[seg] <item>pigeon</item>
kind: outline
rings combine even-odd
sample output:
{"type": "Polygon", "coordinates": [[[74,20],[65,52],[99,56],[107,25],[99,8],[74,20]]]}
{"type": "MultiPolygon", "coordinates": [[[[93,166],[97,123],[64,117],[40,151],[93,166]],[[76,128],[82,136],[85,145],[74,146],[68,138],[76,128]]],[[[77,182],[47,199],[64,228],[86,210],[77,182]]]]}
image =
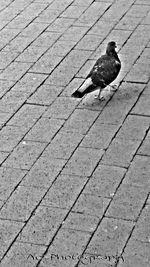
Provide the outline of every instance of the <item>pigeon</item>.
{"type": "MultiPolygon", "coordinates": [[[[121,62],[119,58],[115,49],[117,47],[115,42],[113,41],[112,41],[107,44],[106,53],[103,55],[98,59],[83,83],[80,88],[77,89],[72,95],[72,97],[77,98],[81,98],[85,95],[99,89],[99,93],[97,98],[100,100],[104,100],[104,97],[101,97],[101,91],[115,80],[119,73],[121,68],[121,62]]],[[[115,86],[111,86],[115,92],[116,89],[115,86]]]]}

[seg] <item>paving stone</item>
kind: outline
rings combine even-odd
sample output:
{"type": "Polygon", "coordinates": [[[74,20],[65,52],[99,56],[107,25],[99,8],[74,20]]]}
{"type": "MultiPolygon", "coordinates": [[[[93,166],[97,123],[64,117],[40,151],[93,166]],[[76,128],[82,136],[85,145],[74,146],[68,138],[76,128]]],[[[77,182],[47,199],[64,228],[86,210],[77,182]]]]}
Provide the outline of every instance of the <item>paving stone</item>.
{"type": "Polygon", "coordinates": [[[14,38],[19,34],[20,30],[21,29],[14,29],[12,32],[11,29],[8,29],[4,28],[0,31],[0,35],[2,43],[2,47],[3,47],[3,43],[6,45],[7,44],[14,38]]]}
{"type": "Polygon", "coordinates": [[[76,75],[76,77],[81,78],[86,78],[90,72],[95,63],[95,60],[87,60],[85,64],[84,64],[76,75]]]}
{"type": "Polygon", "coordinates": [[[72,211],[64,222],[62,228],[64,229],[68,229],[79,230],[83,232],[85,231],[88,232],[93,232],[96,228],[99,221],[99,218],[95,216],[91,216],[86,214],[82,214],[73,212],[72,211]]]}
{"type": "Polygon", "coordinates": [[[111,141],[113,137],[117,131],[118,130],[118,126],[111,124],[100,124],[96,122],[95,122],[93,126],[91,128],[87,134],[84,138],[81,144],[81,146],[86,147],[94,148],[99,149],[106,149],[111,141]]]}
{"type": "Polygon", "coordinates": [[[2,152],[4,151],[1,152],[0,150],[0,164],[2,164],[4,160],[8,157],[9,153],[7,152],[2,152]]]}
{"type": "Polygon", "coordinates": [[[46,52],[47,48],[43,47],[34,46],[30,45],[29,48],[25,49],[25,51],[18,56],[20,57],[17,57],[16,61],[19,62],[33,62],[33,63],[35,62],[46,52]]]}
{"type": "Polygon", "coordinates": [[[75,44],[73,41],[68,42],[68,40],[58,40],[52,45],[54,46],[50,47],[49,52],[50,52],[54,55],[62,57],[64,57],[71,51],[75,44]]]}
{"type": "Polygon", "coordinates": [[[30,45],[30,44],[33,40],[33,38],[30,38],[33,36],[27,36],[29,37],[19,36],[21,35],[18,36],[9,43],[7,45],[3,50],[4,52],[9,51],[11,52],[12,51],[20,53],[21,52],[28,46],[30,45]]]}
{"type": "Polygon", "coordinates": [[[1,105],[0,110],[1,112],[12,113],[16,111],[21,107],[28,97],[30,93],[28,92],[26,92],[18,91],[11,90],[5,94],[1,100],[1,105]]]}
{"type": "Polygon", "coordinates": [[[97,48],[101,41],[100,37],[98,36],[100,35],[92,35],[88,34],[84,36],[78,43],[75,48],[75,49],[84,50],[88,50],[92,51],[93,49],[93,51],[97,48]]]}
{"type": "Polygon", "coordinates": [[[49,206],[62,208],[66,209],[70,209],[83,188],[87,179],[86,177],[81,177],[70,175],[60,175],[52,186],[47,193],[43,200],[41,204],[44,205],[49,206]]]}
{"type": "Polygon", "coordinates": [[[14,84],[13,81],[1,80],[0,81],[0,98],[3,97],[4,94],[8,91],[9,91],[9,90],[13,85],[14,84]]]}
{"type": "Polygon", "coordinates": [[[88,246],[86,252],[94,255],[98,255],[115,256],[121,253],[125,243],[127,240],[134,225],[132,222],[128,222],[126,221],[108,218],[104,218],[88,246]]]}
{"type": "Polygon", "coordinates": [[[63,33],[74,23],[75,19],[69,18],[57,17],[50,25],[46,30],[47,31],[61,33],[61,34],[63,33]]]}
{"type": "Polygon", "coordinates": [[[12,266],[75,267],[90,240],[91,235],[100,223],[78,266],[101,267],[115,266],[122,267],[148,267],[149,259],[149,181],[149,113],[148,109],[149,85],[149,11],[150,5],[149,0],[95,0],[62,0],[25,0],[0,0],[1,19],[0,34],[1,39],[0,88],[0,126],[3,142],[1,147],[12,149],[32,127],[40,142],[36,142],[32,133],[33,142],[23,139],[11,154],[1,149],[0,154],[1,191],[0,198],[0,218],[3,225],[4,240],[5,244],[1,246],[0,258],[8,250],[0,266],[12,266]],[[98,90],[79,100],[70,98],[71,94],[82,84],[87,75],[92,63],[105,51],[107,42],[114,39],[117,43],[122,64],[121,72],[114,83],[122,83],[114,94],[109,94],[109,88],[102,92],[108,98],[103,103],[93,99],[98,90]],[[23,231],[21,242],[15,241],[9,249],[10,244],[20,231],[19,226],[33,214],[23,231]],[[58,126],[59,118],[67,120],[55,137],[51,141],[51,131],[58,126]],[[105,211],[108,207],[107,213],[112,212],[114,216],[125,219],[114,219],[105,217],[105,211]],[[46,247],[34,243],[50,245],[48,253],[44,254],[46,247]],[[44,123],[48,118],[52,122],[51,127],[44,123]],[[52,243],[50,243],[60,225],[61,226],[52,243]],[[73,207],[78,210],[68,214],[73,207]],[[66,214],[68,218],[61,224],[66,214]],[[104,151],[110,146],[102,159],[104,151]],[[119,261],[119,256],[123,251],[123,255],[119,261]],[[41,143],[45,140],[51,144],[41,143]],[[80,143],[85,134],[84,142],[80,143]],[[22,168],[26,169],[30,172],[23,171],[22,168]]]}
{"type": "Polygon", "coordinates": [[[0,200],[0,209],[4,204],[4,202],[0,200]]]}
{"type": "Polygon", "coordinates": [[[45,9],[36,19],[36,20],[33,21],[36,23],[45,24],[45,26],[47,22],[48,25],[47,26],[54,21],[55,21],[56,18],[59,17],[60,13],[61,15],[61,11],[57,9],[56,10],[52,9],[52,7],[50,4],[49,8],[45,9]]]}
{"type": "Polygon", "coordinates": [[[65,167],[62,172],[64,174],[70,174],[82,176],[89,176],[93,173],[92,172],[98,163],[102,156],[104,152],[103,150],[95,150],[97,149],[79,147],[74,153],[73,155],[65,167]]]}
{"type": "Polygon", "coordinates": [[[13,114],[9,113],[1,112],[0,115],[0,127],[1,129],[4,125],[4,123],[5,125],[8,120],[9,122],[9,120],[12,115],[13,114]]]}
{"type": "MultiPolygon", "coordinates": [[[[99,35],[99,37],[101,41],[102,42],[112,29],[113,27],[113,23],[112,21],[110,25],[110,21],[108,20],[103,19],[103,17],[101,17],[90,29],[87,34],[95,35],[99,35]]],[[[115,26],[115,23],[114,24],[115,26]]]]}
{"type": "Polygon", "coordinates": [[[139,5],[132,5],[128,11],[127,14],[127,16],[138,17],[145,17],[149,10],[149,7],[144,5],[143,4],[142,9],[141,11],[141,6],[139,5]]]}
{"type": "Polygon", "coordinates": [[[72,18],[76,18],[80,17],[82,13],[86,10],[86,8],[88,7],[84,6],[71,5],[66,9],[65,10],[61,15],[61,17],[72,18]]]}
{"type": "Polygon", "coordinates": [[[13,60],[17,57],[18,53],[14,52],[15,53],[11,52],[7,51],[9,52],[0,52],[1,61],[0,64],[0,69],[2,69],[2,70],[6,68],[12,61],[15,61],[13,60]]]}
{"type": "Polygon", "coordinates": [[[125,250],[125,254],[124,252],[123,255],[124,262],[122,261],[120,261],[119,267],[129,267],[127,266],[136,267],[134,266],[138,267],[142,266],[144,267],[148,267],[150,259],[149,255],[150,245],[149,243],[140,242],[136,241],[136,242],[132,240],[131,242],[130,240],[125,250]]]}
{"type": "Polygon", "coordinates": [[[119,89],[108,104],[104,110],[103,110],[98,119],[99,123],[118,124],[122,124],[123,121],[128,113],[136,102],[140,93],[144,90],[144,86],[143,84],[127,83],[123,83],[120,87],[119,89]],[[118,111],[119,109],[119,113],[118,111]]]}
{"type": "Polygon", "coordinates": [[[32,40],[33,40],[47,28],[47,24],[39,23],[35,23],[33,22],[30,24],[24,29],[23,30],[20,34],[20,36],[29,37],[27,36],[32,36],[32,40]]]}
{"type": "Polygon", "coordinates": [[[26,26],[30,24],[31,20],[32,19],[26,18],[22,15],[24,14],[19,14],[19,15],[9,22],[9,23],[6,27],[10,29],[15,29],[17,28],[22,29],[26,27],[26,26]]]}
{"type": "Polygon", "coordinates": [[[47,54],[49,53],[45,53],[33,66],[30,70],[30,72],[37,73],[41,73],[50,74],[61,61],[62,59],[62,57],[54,55],[51,54],[53,53],[47,54]]]}
{"type": "Polygon", "coordinates": [[[99,218],[99,219],[102,218],[103,215],[110,201],[109,199],[92,195],[88,194],[82,194],[78,199],[73,208],[72,211],[83,214],[88,215],[95,216],[99,218]]]}
{"type": "Polygon", "coordinates": [[[135,4],[139,5],[137,4],[142,5],[140,4],[145,5],[149,5],[149,1],[147,0],[142,0],[144,1],[140,0],[136,0],[135,4]]]}
{"type": "Polygon", "coordinates": [[[21,221],[23,222],[27,220],[40,201],[44,195],[46,191],[46,189],[38,188],[34,187],[30,187],[18,186],[18,188],[16,189],[0,211],[0,218],[6,219],[10,220],[21,221]]]}
{"type": "Polygon", "coordinates": [[[128,0],[130,1],[118,1],[112,5],[111,6],[105,13],[103,16],[103,19],[109,20],[111,22],[118,22],[128,10],[133,3],[134,1],[132,0],[128,0]],[[116,14],[116,10],[117,8],[118,12],[116,14]]]}
{"type": "Polygon", "coordinates": [[[91,53],[91,51],[84,51],[76,50],[72,50],[67,56],[66,58],[65,56],[64,62],[63,60],[64,65],[68,66],[72,66],[73,65],[74,67],[78,67],[77,68],[82,66],[89,57],[91,53]]]}
{"type": "Polygon", "coordinates": [[[149,138],[145,138],[145,139],[138,151],[137,154],[142,155],[150,156],[150,138],[148,137],[149,138]]]}
{"type": "Polygon", "coordinates": [[[83,256],[83,257],[80,262],[79,266],[87,265],[85,266],[90,267],[92,263],[92,267],[108,267],[115,266],[116,262],[117,262],[118,256],[116,255],[98,255],[86,254],[86,252],[83,256]]]}
{"type": "Polygon", "coordinates": [[[74,24],[80,26],[89,26],[89,27],[93,25],[98,19],[99,18],[103,15],[110,5],[110,3],[106,3],[102,2],[103,3],[93,2],[89,7],[79,18],[74,24]],[[93,15],[94,13],[94,17],[93,15]]]}
{"type": "Polygon", "coordinates": [[[138,64],[138,63],[134,65],[129,73],[125,78],[125,81],[133,82],[146,83],[147,83],[149,79],[150,73],[148,65],[142,64],[138,64]]]}
{"type": "Polygon", "coordinates": [[[55,32],[51,32],[45,31],[37,37],[35,41],[34,39],[33,45],[37,47],[45,47],[45,50],[47,47],[47,49],[51,47],[56,41],[60,36],[60,34],[55,32]]]}
{"type": "Polygon", "coordinates": [[[136,27],[140,22],[141,21],[141,17],[131,17],[133,16],[129,17],[128,15],[125,15],[119,22],[115,27],[115,29],[128,30],[134,30],[136,27]]]}
{"type": "Polygon", "coordinates": [[[17,241],[33,243],[34,244],[44,245],[48,245],[55,234],[56,230],[57,231],[66,215],[67,211],[68,210],[62,209],[58,209],[51,207],[46,207],[40,206],[36,211],[21,233],[20,234],[17,239],[17,241]]]}
{"type": "Polygon", "coordinates": [[[23,185],[27,187],[31,187],[31,186],[35,187],[39,187],[48,188],[50,187],[52,183],[58,175],[63,167],[65,165],[66,161],[61,159],[54,159],[51,154],[51,157],[45,157],[43,156],[39,158],[25,177],[21,183],[21,185],[23,185]]]}
{"type": "Polygon", "coordinates": [[[7,152],[12,151],[14,147],[18,144],[23,137],[24,133],[23,134],[22,130],[17,127],[10,126],[6,126],[2,128],[0,132],[0,146],[2,151],[6,151],[7,152]]]}
{"type": "Polygon", "coordinates": [[[150,50],[149,48],[145,48],[143,52],[141,54],[137,61],[137,63],[148,64],[150,56],[149,54],[150,50]]]}
{"type": "Polygon", "coordinates": [[[86,34],[89,28],[87,27],[79,27],[76,25],[74,25],[72,26],[65,31],[63,35],[62,35],[60,39],[61,41],[64,40],[73,41],[76,43],[86,34]]]}
{"type": "Polygon", "coordinates": [[[37,121],[44,111],[45,109],[45,107],[32,105],[26,105],[28,104],[24,105],[21,108],[15,115],[8,123],[8,125],[12,125],[16,126],[21,127],[22,131],[28,131],[33,124],[37,121]]]}
{"type": "Polygon", "coordinates": [[[149,26],[150,22],[150,13],[149,11],[146,17],[145,16],[141,23],[142,24],[148,24],[149,26]]]}
{"type": "Polygon", "coordinates": [[[125,30],[119,30],[113,29],[115,30],[112,30],[104,41],[105,42],[102,42],[106,44],[112,40],[116,40],[115,41],[117,45],[117,49],[123,46],[123,45],[128,39],[132,32],[133,31],[125,30]]]}
{"type": "Polygon", "coordinates": [[[57,133],[60,129],[64,123],[64,120],[55,119],[47,118],[42,118],[38,120],[38,121],[28,133],[25,137],[25,140],[35,141],[42,142],[47,142],[47,143],[51,141],[51,140],[57,133]]]}
{"type": "Polygon", "coordinates": [[[150,164],[150,158],[145,156],[136,155],[133,160],[127,173],[125,178],[124,183],[128,184],[132,186],[136,186],[136,185],[144,188],[146,192],[148,191],[150,187],[150,183],[149,179],[150,171],[149,162],[150,164]]]}
{"type": "Polygon", "coordinates": [[[150,105],[150,101],[149,97],[145,94],[146,95],[142,95],[134,107],[131,112],[133,114],[138,114],[150,116],[149,105],[150,105]]]}
{"type": "Polygon", "coordinates": [[[80,143],[83,136],[82,134],[77,134],[73,132],[63,132],[63,130],[60,130],[49,145],[48,146],[43,153],[43,156],[47,157],[51,157],[53,154],[53,158],[68,159],[69,159],[71,155],[76,148],[79,144],[80,143]]]}
{"type": "Polygon", "coordinates": [[[53,1],[51,5],[48,7],[51,9],[60,10],[61,11],[65,10],[68,6],[70,6],[73,1],[74,0],[66,0],[61,2],[58,0],[54,0],[56,1],[53,1]]]}
{"type": "Polygon", "coordinates": [[[117,134],[116,138],[121,138],[131,140],[142,140],[144,137],[150,125],[150,119],[146,117],[138,116],[128,116],[124,123],[123,124],[121,128],[117,134]]]}
{"type": "Polygon", "coordinates": [[[26,2],[17,0],[15,2],[11,2],[10,6],[9,7],[19,11],[21,11],[28,7],[28,4],[29,6],[32,1],[30,0],[24,1],[26,2]]]}
{"type": "Polygon", "coordinates": [[[136,185],[131,186],[130,184],[123,184],[118,190],[115,196],[114,197],[112,202],[109,208],[106,213],[106,216],[123,219],[132,220],[136,220],[145,201],[147,196],[147,194],[143,188],[139,186],[134,186],[136,185]]]}
{"type": "Polygon", "coordinates": [[[32,244],[23,243],[15,242],[9,251],[7,255],[3,260],[2,262],[2,266],[7,267],[15,266],[18,267],[22,266],[23,267],[35,267],[37,263],[41,258],[43,253],[45,252],[46,248],[47,247],[43,246],[32,244]]]}
{"type": "Polygon", "coordinates": [[[0,79],[4,79],[16,81],[20,79],[23,74],[25,74],[30,67],[31,65],[31,63],[21,62],[14,62],[6,68],[1,74],[0,72],[0,79]]]}
{"type": "Polygon", "coordinates": [[[128,167],[140,144],[140,140],[130,140],[115,138],[112,142],[102,159],[102,164],[113,165],[123,167],[128,167]]]}
{"type": "Polygon", "coordinates": [[[48,250],[47,254],[44,257],[41,262],[39,266],[42,267],[52,266],[53,267],[58,267],[62,266],[67,267],[73,267],[78,261],[79,257],[82,253],[90,237],[89,233],[82,232],[69,229],[64,229],[60,230],[53,243],[48,250]]]}
{"type": "Polygon", "coordinates": [[[13,191],[17,185],[21,182],[26,173],[25,171],[9,168],[2,168],[1,166],[0,171],[0,199],[4,201],[5,200],[6,200],[13,191]]]}
{"type": "Polygon", "coordinates": [[[42,85],[36,90],[34,94],[33,93],[29,99],[28,97],[27,103],[29,103],[34,104],[32,103],[43,105],[49,105],[53,103],[55,99],[56,99],[63,89],[63,87],[59,87],[51,85],[44,84],[42,85]]]}
{"type": "Polygon", "coordinates": [[[18,11],[15,9],[9,8],[9,5],[8,7],[2,10],[1,15],[1,20],[3,20],[9,22],[11,20],[17,15],[18,11]]]}
{"type": "Polygon", "coordinates": [[[73,78],[70,82],[65,88],[62,93],[61,96],[71,96],[72,93],[79,88],[82,83],[83,83],[84,79],[77,78],[73,78]]]}
{"type": "Polygon", "coordinates": [[[61,62],[58,67],[54,69],[54,70],[46,81],[46,84],[50,84],[58,86],[64,86],[68,85],[68,84],[73,78],[77,72],[78,67],[70,67],[70,66],[66,64],[68,63],[64,64],[63,62],[61,62]]]}
{"type": "Polygon", "coordinates": [[[79,6],[88,6],[94,1],[90,0],[87,0],[86,2],[83,0],[75,0],[73,4],[79,6]]]}
{"type": "Polygon", "coordinates": [[[146,86],[143,92],[143,95],[142,96],[146,94],[147,95],[149,95],[150,93],[150,81],[146,86]]]}
{"type": "Polygon", "coordinates": [[[15,238],[20,231],[23,226],[23,223],[19,222],[15,222],[6,220],[0,220],[0,231],[1,235],[0,242],[0,257],[1,259],[3,255],[7,250],[8,248],[15,238]]]}
{"type": "Polygon", "coordinates": [[[105,101],[101,101],[101,102],[96,98],[94,97],[97,97],[99,93],[99,90],[96,90],[91,93],[86,95],[79,104],[78,107],[80,109],[88,110],[86,111],[89,112],[89,110],[94,111],[100,113],[104,108],[107,104],[107,102],[108,102],[111,95],[109,88],[107,88],[102,91],[102,96],[106,97],[105,98],[105,101]]]}
{"type": "Polygon", "coordinates": [[[150,241],[150,223],[149,225],[150,217],[150,206],[148,205],[146,205],[142,211],[142,213],[141,213],[139,218],[135,226],[135,228],[132,234],[132,239],[134,239],[136,241],[146,242],[149,243],[150,241]]]}
{"type": "Polygon", "coordinates": [[[47,4],[43,3],[32,3],[28,6],[27,7],[23,12],[23,15],[24,17],[30,19],[28,18],[32,19],[38,16],[47,6],[47,4]]]}
{"type": "Polygon", "coordinates": [[[74,101],[74,99],[73,98],[65,97],[57,97],[57,98],[52,104],[46,111],[43,115],[43,117],[50,118],[50,117],[54,118],[63,119],[67,119],[71,114],[74,110],[78,103],[74,101]]]}
{"type": "Polygon", "coordinates": [[[94,111],[88,111],[88,113],[87,114],[87,110],[76,109],[72,114],[71,116],[66,122],[63,129],[66,131],[70,131],[70,128],[72,132],[77,132],[83,134],[85,134],[89,128],[94,122],[96,118],[98,115],[98,113],[94,111]],[[87,116],[88,114],[88,118],[87,116]]]}
{"type": "Polygon", "coordinates": [[[123,178],[125,173],[125,169],[117,167],[111,166],[99,165],[94,172],[92,176],[89,181],[84,190],[84,193],[87,193],[95,196],[108,197],[113,197],[117,188],[121,182],[123,178]]]}
{"type": "Polygon", "coordinates": [[[29,141],[24,141],[18,145],[7,159],[3,164],[3,166],[11,167],[16,168],[29,170],[33,164],[40,155],[44,149],[46,145],[45,143],[40,143],[29,141]]]}
{"type": "Polygon", "coordinates": [[[12,91],[23,91],[21,92],[25,91],[26,93],[28,92],[32,93],[42,84],[43,84],[44,81],[47,77],[48,76],[44,74],[32,73],[26,73],[15,85],[12,89],[12,91]]]}

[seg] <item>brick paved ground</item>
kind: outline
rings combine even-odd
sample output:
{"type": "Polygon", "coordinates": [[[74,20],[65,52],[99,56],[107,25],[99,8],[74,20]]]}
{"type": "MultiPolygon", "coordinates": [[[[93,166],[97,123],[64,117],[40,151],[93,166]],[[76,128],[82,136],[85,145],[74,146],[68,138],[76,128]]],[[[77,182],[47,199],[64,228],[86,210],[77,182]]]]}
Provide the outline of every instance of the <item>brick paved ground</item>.
{"type": "Polygon", "coordinates": [[[0,156],[0,267],[30,267],[34,266],[45,267],[73,267],[77,266],[100,267],[148,267],[150,263],[150,133],[150,80],[150,0],[0,0],[0,156]],[[94,97],[95,93],[79,101],[70,97],[72,92],[80,86],[95,61],[103,51],[108,40],[115,40],[118,45],[123,66],[118,80],[121,84],[118,91],[104,102],[99,103],[94,97]]]}

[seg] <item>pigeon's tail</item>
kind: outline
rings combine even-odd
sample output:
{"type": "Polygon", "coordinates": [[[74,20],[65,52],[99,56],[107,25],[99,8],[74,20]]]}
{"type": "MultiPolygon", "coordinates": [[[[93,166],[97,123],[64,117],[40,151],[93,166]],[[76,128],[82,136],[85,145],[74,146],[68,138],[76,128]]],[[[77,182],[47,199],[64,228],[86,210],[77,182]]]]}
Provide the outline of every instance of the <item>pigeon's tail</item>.
{"type": "Polygon", "coordinates": [[[92,78],[87,78],[89,79],[86,79],[82,86],[78,89],[72,94],[72,97],[77,98],[81,98],[86,94],[91,92],[95,90],[95,88],[96,88],[91,79],[92,78]]]}

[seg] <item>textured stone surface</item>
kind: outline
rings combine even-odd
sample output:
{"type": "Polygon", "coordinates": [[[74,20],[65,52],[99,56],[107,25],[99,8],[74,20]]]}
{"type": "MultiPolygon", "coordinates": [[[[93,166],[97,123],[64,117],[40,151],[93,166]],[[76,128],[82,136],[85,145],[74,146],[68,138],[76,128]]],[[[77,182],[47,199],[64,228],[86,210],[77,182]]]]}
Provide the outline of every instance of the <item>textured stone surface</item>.
{"type": "Polygon", "coordinates": [[[40,189],[35,187],[27,188],[28,187],[19,186],[14,192],[7,202],[3,207],[0,212],[0,218],[12,220],[25,221],[29,218],[30,215],[33,210],[38,204],[39,202],[42,198],[45,192],[45,190],[40,188],[40,189]]]}
{"type": "Polygon", "coordinates": [[[6,200],[16,187],[22,180],[24,177],[26,173],[26,171],[18,170],[20,169],[5,168],[1,167],[0,170],[0,199],[4,201],[5,200],[6,200]]]}
{"type": "Polygon", "coordinates": [[[49,267],[73,267],[77,266],[100,267],[149,267],[149,249],[150,159],[150,135],[149,131],[150,121],[149,105],[150,87],[149,77],[150,43],[149,25],[150,5],[148,0],[26,0],[0,0],[0,144],[0,267],[49,267]],[[120,84],[116,92],[111,92],[108,86],[101,94],[106,97],[106,101],[98,101],[95,97],[98,93],[98,89],[78,100],[71,97],[72,93],[79,88],[84,81],[96,60],[105,52],[107,41],[116,41],[122,65],[120,73],[113,84],[120,84]]]}
{"type": "Polygon", "coordinates": [[[125,174],[125,169],[117,167],[104,165],[99,165],[94,172],[92,176],[89,181],[84,190],[84,193],[87,193],[95,196],[113,197],[114,194],[116,190],[123,178],[125,174]]]}
{"type": "Polygon", "coordinates": [[[101,224],[97,230],[97,231],[93,237],[86,251],[87,253],[94,254],[107,255],[111,255],[115,256],[118,252],[119,255],[125,243],[126,242],[133,227],[133,223],[125,221],[114,219],[108,218],[104,218],[101,224]]]}
{"type": "Polygon", "coordinates": [[[147,196],[147,194],[143,188],[137,186],[125,185],[121,185],[113,199],[108,211],[106,212],[106,216],[110,216],[111,217],[124,219],[131,220],[136,220],[146,200],[147,196]]]}
{"type": "Polygon", "coordinates": [[[69,229],[62,229],[58,234],[53,244],[49,249],[47,253],[43,259],[40,265],[41,267],[45,267],[50,265],[53,266],[57,266],[59,267],[63,265],[64,267],[69,266],[73,267],[78,261],[78,257],[83,251],[90,237],[89,233],[82,232],[69,229]],[[54,255],[59,255],[59,257],[58,258],[54,255]],[[65,257],[66,255],[66,260],[63,256],[65,257]]]}
{"type": "Polygon", "coordinates": [[[47,193],[44,198],[42,202],[42,205],[57,207],[69,209],[74,203],[76,199],[79,195],[85,184],[87,178],[70,175],[60,175],[52,186],[47,193]]]}
{"type": "Polygon", "coordinates": [[[29,141],[22,141],[14,150],[10,156],[8,158],[3,165],[9,167],[17,168],[21,169],[25,169],[29,170],[36,160],[40,155],[44,149],[46,145],[45,143],[40,143],[29,141]]]}
{"type": "Polygon", "coordinates": [[[38,121],[32,128],[28,133],[25,138],[27,140],[31,140],[41,142],[50,142],[51,140],[56,134],[60,129],[64,123],[64,121],[63,120],[47,118],[42,118],[38,120],[38,121]]]}
{"type": "Polygon", "coordinates": [[[53,208],[51,207],[45,207],[41,206],[40,208],[36,210],[36,212],[32,218],[23,230],[18,237],[17,241],[23,242],[27,242],[35,244],[44,245],[48,245],[50,241],[54,235],[57,229],[60,225],[64,218],[67,212],[67,210],[53,208]]]}
{"type": "Polygon", "coordinates": [[[95,150],[97,149],[79,147],[75,152],[72,157],[68,162],[63,171],[63,173],[68,174],[70,174],[82,176],[90,176],[94,170],[94,169],[101,158],[104,152],[103,150],[95,150]]]}

